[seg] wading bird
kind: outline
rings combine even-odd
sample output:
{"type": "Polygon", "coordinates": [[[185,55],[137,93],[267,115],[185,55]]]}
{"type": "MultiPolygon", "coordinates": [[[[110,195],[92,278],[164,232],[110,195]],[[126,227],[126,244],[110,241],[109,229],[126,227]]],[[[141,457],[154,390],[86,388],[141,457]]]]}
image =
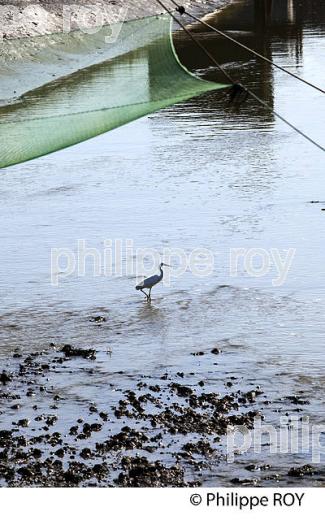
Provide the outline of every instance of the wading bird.
{"type": "Polygon", "coordinates": [[[167,264],[161,263],[160,266],[160,273],[161,274],[152,276],[146,279],[136,286],[136,290],[140,290],[146,297],[147,301],[151,301],[151,292],[152,288],[163,280],[164,273],[163,272],[162,267],[164,266],[171,267],[167,264]],[[145,289],[149,289],[149,294],[148,294],[143,290],[145,289]]]}

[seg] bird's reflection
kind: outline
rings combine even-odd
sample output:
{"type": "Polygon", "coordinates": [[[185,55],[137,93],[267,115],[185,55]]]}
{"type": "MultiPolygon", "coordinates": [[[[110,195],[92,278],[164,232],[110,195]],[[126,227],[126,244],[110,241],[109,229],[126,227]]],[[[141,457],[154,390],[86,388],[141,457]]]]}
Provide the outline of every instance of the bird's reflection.
{"type": "Polygon", "coordinates": [[[151,300],[145,300],[142,302],[140,302],[140,307],[137,313],[138,320],[144,323],[155,323],[161,325],[166,317],[166,312],[163,308],[159,307],[160,299],[159,299],[154,302],[151,300]]]}

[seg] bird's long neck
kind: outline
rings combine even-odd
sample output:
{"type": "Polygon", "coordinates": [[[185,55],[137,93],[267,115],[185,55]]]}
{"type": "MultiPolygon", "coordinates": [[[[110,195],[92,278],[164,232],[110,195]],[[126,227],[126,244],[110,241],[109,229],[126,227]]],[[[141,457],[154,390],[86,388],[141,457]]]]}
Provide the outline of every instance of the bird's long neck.
{"type": "Polygon", "coordinates": [[[160,267],[160,280],[162,280],[164,275],[163,270],[161,265],[160,267]]]}

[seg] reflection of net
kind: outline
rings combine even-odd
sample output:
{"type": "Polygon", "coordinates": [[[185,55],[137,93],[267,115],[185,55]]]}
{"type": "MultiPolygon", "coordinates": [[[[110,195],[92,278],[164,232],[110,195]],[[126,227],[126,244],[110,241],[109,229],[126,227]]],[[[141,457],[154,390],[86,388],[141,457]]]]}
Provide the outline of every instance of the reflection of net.
{"type": "MultiPolygon", "coordinates": [[[[223,85],[203,81],[188,73],[179,63],[174,52],[170,36],[170,21],[167,15],[125,23],[114,45],[115,49],[113,58],[100,64],[89,66],[89,55],[86,55],[87,67],[27,93],[16,103],[0,108],[0,167],[20,163],[75,144],[110,130],[159,109],[202,93],[223,87],[223,85]]],[[[31,60],[30,70],[44,62],[44,67],[48,72],[50,65],[49,58],[60,51],[64,67],[71,66],[69,59],[71,53],[75,64],[77,57],[82,62],[75,43],[84,36],[74,35],[60,35],[59,49],[51,44],[48,56],[44,45],[38,57],[31,60]],[[71,37],[74,43],[71,48],[71,37]]],[[[86,47],[94,49],[94,39],[99,49],[99,34],[91,36],[86,34],[87,45],[83,40],[82,53],[86,53],[86,47]]],[[[103,50],[102,56],[108,57],[107,51],[103,50]]],[[[24,63],[28,71],[28,62],[24,63]]]]}

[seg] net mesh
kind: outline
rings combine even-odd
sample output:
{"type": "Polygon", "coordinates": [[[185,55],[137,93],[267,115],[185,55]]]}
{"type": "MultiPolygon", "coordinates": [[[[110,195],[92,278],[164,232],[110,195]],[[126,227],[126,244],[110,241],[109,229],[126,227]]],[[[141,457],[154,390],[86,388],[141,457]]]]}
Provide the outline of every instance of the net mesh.
{"type": "Polygon", "coordinates": [[[78,143],[106,132],[155,111],[199,94],[226,87],[224,85],[201,80],[188,72],[179,62],[172,43],[170,18],[165,15],[124,23],[113,43],[107,43],[107,39],[111,38],[112,28],[104,28],[92,35],[79,32],[35,39],[31,42],[25,41],[18,47],[10,48],[11,43],[4,50],[1,62],[2,72],[0,99],[9,98],[14,89],[36,85],[51,74],[52,81],[29,91],[9,104],[7,100],[0,108],[0,168],[36,158],[78,143]],[[53,74],[67,72],[64,77],[53,81],[53,74]]]}

